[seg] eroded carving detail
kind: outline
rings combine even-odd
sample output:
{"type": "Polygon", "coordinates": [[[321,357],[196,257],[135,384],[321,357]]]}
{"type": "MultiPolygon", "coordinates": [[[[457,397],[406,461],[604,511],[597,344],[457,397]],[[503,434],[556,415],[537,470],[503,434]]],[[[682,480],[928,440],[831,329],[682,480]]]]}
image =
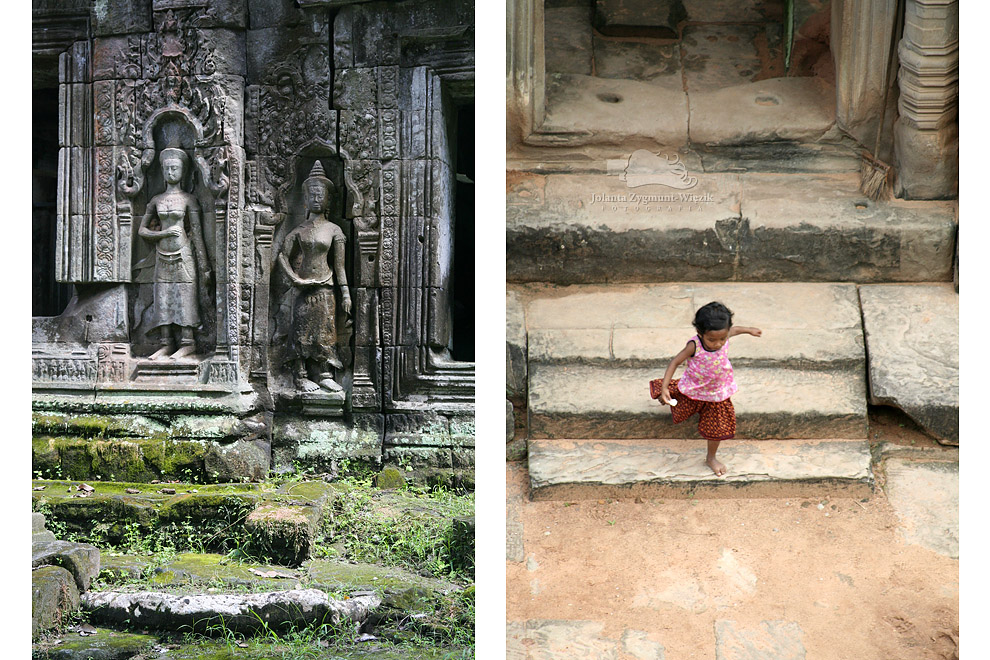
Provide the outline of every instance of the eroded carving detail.
{"type": "Polygon", "coordinates": [[[127,370],[128,348],[127,344],[101,344],[97,350],[97,372],[96,379],[101,382],[123,382],[127,380],[127,370]]]}
{"type": "Polygon", "coordinates": [[[32,381],[41,382],[89,383],[96,380],[96,365],[92,359],[86,358],[70,358],[34,357],[33,361],[32,381]]]}

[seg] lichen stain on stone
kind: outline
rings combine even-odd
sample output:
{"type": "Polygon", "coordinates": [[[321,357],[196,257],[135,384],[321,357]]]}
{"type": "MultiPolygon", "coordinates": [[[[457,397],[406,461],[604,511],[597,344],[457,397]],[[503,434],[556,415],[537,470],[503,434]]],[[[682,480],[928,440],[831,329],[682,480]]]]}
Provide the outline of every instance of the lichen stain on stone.
{"type": "Polygon", "coordinates": [[[96,18],[102,21],[107,19],[109,11],[109,0],[95,0],[93,11],[96,18]]]}

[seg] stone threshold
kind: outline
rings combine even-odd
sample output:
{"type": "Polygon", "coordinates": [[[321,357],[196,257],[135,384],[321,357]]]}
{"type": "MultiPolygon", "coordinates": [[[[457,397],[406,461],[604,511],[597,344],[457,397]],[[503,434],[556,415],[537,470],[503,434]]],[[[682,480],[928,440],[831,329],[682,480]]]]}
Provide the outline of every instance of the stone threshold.
{"type": "Polygon", "coordinates": [[[957,209],[953,202],[873,202],[859,192],[859,175],[767,174],[705,174],[690,166],[677,177],[664,170],[668,154],[642,156],[656,162],[654,183],[647,185],[632,179],[629,153],[605,174],[536,174],[510,171],[507,190],[506,237],[507,281],[588,284],[696,281],[888,282],[952,281],[957,209]]]}
{"type": "Polygon", "coordinates": [[[528,465],[532,500],[569,500],[611,498],[692,498],[808,497],[824,493],[834,497],[869,497],[874,489],[870,447],[866,440],[824,440],[778,441],[730,440],[722,443],[717,456],[729,469],[723,477],[716,477],[705,463],[705,443],[701,440],[530,440],[528,465]]]}

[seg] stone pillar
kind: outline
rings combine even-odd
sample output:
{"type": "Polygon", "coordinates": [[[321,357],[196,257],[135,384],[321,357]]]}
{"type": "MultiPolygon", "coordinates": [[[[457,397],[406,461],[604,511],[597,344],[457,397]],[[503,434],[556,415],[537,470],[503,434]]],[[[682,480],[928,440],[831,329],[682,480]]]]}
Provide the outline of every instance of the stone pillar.
{"type": "Polygon", "coordinates": [[[507,138],[510,144],[515,144],[524,139],[543,123],[545,104],[544,0],[513,0],[506,4],[507,34],[507,81],[507,138]]]}
{"type": "Polygon", "coordinates": [[[895,161],[897,168],[896,194],[900,197],[911,199],[938,199],[954,197],[958,191],[958,0],[907,0],[904,33],[898,51],[900,59],[899,83],[900,87],[899,118],[895,126],[895,161]]]}
{"type": "MultiPolygon", "coordinates": [[[[895,16],[898,0],[833,0],[832,7],[830,38],[836,78],[836,120],[839,126],[872,151],[876,145],[877,125],[882,112],[884,96],[884,82],[892,86],[894,82],[887,73],[889,66],[891,49],[895,47],[895,16]]],[[[893,118],[893,112],[889,110],[885,123],[889,126],[893,118]]],[[[878,151],[889,153],[889,137],[886,148],[878,151]]]]}

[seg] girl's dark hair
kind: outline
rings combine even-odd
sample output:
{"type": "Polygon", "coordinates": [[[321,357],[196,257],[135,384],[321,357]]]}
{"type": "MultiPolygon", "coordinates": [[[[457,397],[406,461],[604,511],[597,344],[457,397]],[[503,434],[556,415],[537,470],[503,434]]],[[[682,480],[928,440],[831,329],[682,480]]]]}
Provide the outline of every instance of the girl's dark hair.
{"type": "Polygon", "coordinates": [[[699,309],[696,313],[693,325],[700,335],[704,335],[706,332],[714,330],[723,330],[731,327],[733,314],[725,305],[719,302],[710,302],[699,309]]]}

